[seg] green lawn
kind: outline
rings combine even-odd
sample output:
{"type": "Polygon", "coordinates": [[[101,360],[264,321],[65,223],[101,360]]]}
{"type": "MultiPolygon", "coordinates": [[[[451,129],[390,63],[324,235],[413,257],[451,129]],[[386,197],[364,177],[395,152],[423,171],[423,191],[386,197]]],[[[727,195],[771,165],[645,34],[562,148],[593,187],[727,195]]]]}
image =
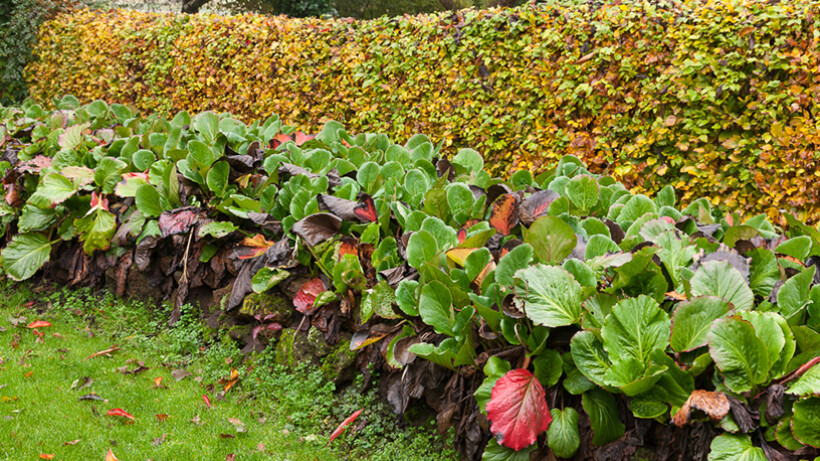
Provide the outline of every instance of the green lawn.
{"type": "Polygon", "coordinates": [[[57,460],[103,460],[109,448],[121,460],[227,460],[233,453],[237,460],[324,460],[347,459],[393,460],[455,459],[444,440],[433,435],[432,421],[420,427],[399,429],[397,418],[370,392],[359,392],[355,384],[348,392],[336,393],[334,385],[323,380],[319,372],[304,369],[293,375],[274,365],[269,353],[243,359],[223,332],[208,331],[189,308],[175,329],[163,328],[167,313],[137,302],[124,302],[109,295],[91,295],[88,291],[32,293],[25,285],[0,286],[0,331],[0,365],[0,459],[15,460],[42,459],[41,453],[57,460]],[[361,407],[365,411],[343,436],[328,445],[328,436],[340,421],[361,407]],[[239,381],[221,398],[222,385],[217,381],[230,375],[231,367],[239,371],[239,381]],[[39,328],[40,337],[26,326],[36,320],[47,320],[52,326],[39,328]],[[134,421],[106,414],[117,407],[134,416],[134,421]],[[184,369],[191,375],[177,382],[171,371],[184,369]],[[148,370],[128,375],[120,371],[137,369],[141,361],[148,370]],[[115,346],[120,349],[110,354],[91,357],[95,353],[115,346]],[[95,399],[79,400],[92,393],[95,399]],[[211,400],[208,408],[203,394],[211,400]]]}

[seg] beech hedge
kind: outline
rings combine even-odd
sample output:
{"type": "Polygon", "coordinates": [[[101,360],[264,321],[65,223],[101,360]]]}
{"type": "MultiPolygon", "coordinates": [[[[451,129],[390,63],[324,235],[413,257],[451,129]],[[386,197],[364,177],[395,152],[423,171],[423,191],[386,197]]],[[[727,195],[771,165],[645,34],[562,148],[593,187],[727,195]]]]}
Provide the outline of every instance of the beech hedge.
{"type": "Polygon", "coordinates": [[[820,220],[820,189],[812,186],[819,176],[818,104],[820,100],[820,40],[818,36],[819,1],[763,2],[748,0],[733,2],[579,2],[552,0],[536,6],[355,21],[346,19],[288,19],[283,17],[152,14],[122,11],[87,11],[59,17],[44,26],[27,76],[31,91],[42,102],[71,93],[86,101],[101,99],[168,114],[184,109],[228,111],[246,121],[281,113],[284,122],[311,132],[332,118],[354,130],[378,131],[402,140],[417,132],[429,133],[449,146],[477,148],[486,154],[489,171],[500,174],[524,168],[539,172],[567,153],[584,160],[593,172],[611,174],[635,192],[656,192],[670,184],[680,191],[683,204],[701,196],[749,216],[761,211],[778,220],[785,208],[812,222],[820,220]]]}
{"type": "Polygon", "coordinates": [[[564,458],[628,460],[638,450],[648,450],[643,459],[812,459],[820,455],[820,232],[786,213],[787,229],[776,227],[762,214],[747,219],[712,207],[706,196],[679,207],[675,190],[668,185],[653,197],[631,193],[612,177],[593,174],[579,158],[567,155],[540,176],[520,169],[505,179],[491,176],[480,153],[463,147],[448,160],[427,136],[415,135],[402,145],[383,134],[350,134],[339,122],[328,122],[315,136],[296,131],[274,116],[246,124],[226,114],[181,112],[172,117],[140,116],[127,107],[98,100],[82,107],[74,97],[65,97],[52,112],[30,102],[18,108],[0,108],[0,169],[4,191],[0,217],[5,240],[0,266],[15,281],[42,275],[72,285],[108,285],[119,294],[158,289],[178,305],[219,295],[209,308],[245,326],[247,345],[293,351],[291,362],[307,360],[308,349],[338,345],[326,369],[382,370],[386,398],[397,412],[404,412],[413,400],[423,398],[437,413],[438,429],[455,428],[456,441],[468,460],[507,460],[564,458]]]}

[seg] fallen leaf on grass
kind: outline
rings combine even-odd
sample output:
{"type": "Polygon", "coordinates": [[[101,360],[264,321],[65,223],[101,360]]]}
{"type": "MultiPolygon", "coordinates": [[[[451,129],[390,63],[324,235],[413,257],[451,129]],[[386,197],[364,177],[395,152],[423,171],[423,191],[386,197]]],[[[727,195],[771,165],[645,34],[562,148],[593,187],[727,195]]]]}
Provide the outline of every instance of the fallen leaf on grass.
{"type": "Polygon", "coordinates": [[[230,453],[226,455],[226,461],[235,461],[236,457],[236,455],[232,453],[230,453]]]}
{"type": "Polygon", "coordinates": [[[257,450],[261,452],[264,452],[266,448],[266,447],[263,443],[259,443],[257,446],[257,450]]]}
{"type": "Polygon", "coordinates": [[[720,421],[727,415],[731,408],[730,401],[724,393],[704,390],[694,390],[685,403],[673,417],[671,422],[680,427],[684,426],[690,419],[692,409],[696,409],[705,413],[715,421],[720,421]]]}
{"type": "Polygon", "coordinates": [[[72,446],[75,445],[81,441],[81,439],[77,439],[72,441],[66,442],[63,445],[63,446],[72,445],[72,446]]]}
{"type": "Polygon", "coordinates": [[[50,322],[41,320],[37,320],[30,323],[27,327],[27,328],[32,329],[38,328],[51,327],[52,325],[50,322]]]}
{"type": "Polygon", "coordinates": [[[155,414],[156,419],[160,422],[161,422],[165,421],[168,417],[168,414],[155,414]]]}
{"type": "Polygon", "coordinates": [[[351,423],[361,414],[363,410],[361,409],[356,411],[342,422],[333,432],[330,436],[328,443],[329,444],[343,432],[347,426],[351,423]]]}
{"type": "Polygon", "coordinates": [[[239,373],[235,368],[231,368],[231,373],[229,378],[223,378],[219,380],[219,383],[224,385],[224,392],[227,393],[239,380],[239,373]]]}
{"type": "Polygon", "coordinates": [[[151,368],[145,367],[143,362],[139,362],[137,367],[130,370],[128,370],[127,366],[123,366],[117,369],[118,372],[126,375],[137,374],[141,373],[151,368]]]}
{"type": "Polygon", "coordinates": [[[207,395],[202,395],[202,397],[205,403],[209,409],[211,408],[211,404],[210,400],[207,395]]]}
{"type": "Polygon", "coordinates": [[[115,409],[110,409],[107,413],[108,416],[118,416],[133,420],[135,419],[132,415],[123,410],[119,408],[113,408],[115,409]]]}
{"type": "Polygon", "coordinates": [[[103,461],[119,461],[113,453],[111,449],[110,448],[107,454],[106,453],[105,460],[103,461]]]}
{"type": "Polygon", "coordinates": [[[53,333],[52,336],[59,339],[65,340],[65,337],[59,333],[53,333]]]}
{"type": "Polygon", "coordinates": [[[172,377],[177,381],[180,381],[187,377],[192,375],[191,373],[186,370],[182,369],[177,369],[179,370],[173,370],[171,373],[172,377]]]}
{"type": "Polygon", "coordinates": [[[158,438],[154,438],[152,442],[152,446],[158,446],[164,443],[166,439],[167,434],[163,434],[162,436],[158,438]]]}
{"type": "Polygon", "coordinates": [[[87,360],[101,356],[110,356],[110,354],[121,349],[116,345],[111,345],[113,346],[109,348],[101,351],[95,352],[89,356],[84,360],[87,360]]]}
{"type": "Polygon", "coordinates": [[[227,439],[231,439],[236,438],[236,436],[232,434],[228,434],[220,433],[219,436],[221,438],[227,439]]]}
{"type": "Polygon", "coordinates": [[[53,454],[44,454],[42,453],[38,456],[42,459],[53,459],[55,455],[53,454]]]}
{"type": "Polygon", "coordinates": [[[7,318],[9,322],[10,322],[12,326],[17,327],[23,324],[28,320],[25,316],[21,316],[19,317],[9,317],[7,318]]]}
{"type": "Polygon", "coordinates": [[[161,384],[163,377],[160,376],[155,378],[153,388],[158,389],[167,389],[167,386],[161,384]]]}
{"type": "Polygon", "coordinates": [[[23,375],[25,376],[23,377],[28,378],[34,375],[33,371],[29,371],[23,375]]]}
{"type": "Polygon", "coordinates": [[[199,415],[198,414],[192,419],[187,421],[197,425],[201,425],[201,423],[199,415]]]}
{"type": "Polygon", "coordinates": [[[92,385],[94,381],[92,378],[86,376],[74,381],[71,385],[71,389],[81,390],[88,387],[92,385]]]}
{"type": "Polygon", "coordinates": [[[240,420],[236,418],[228,418],[228,420],[234,427],[237,433],[246,433],[247,431],[243,422],[240,420]]]}
{"type": "Polygon", "coordinates": [[[103,398],[92,392],[92,393],[81,396],[78,400],[80,401],[87,400],[102,401],[107,402],[108,400],[103,398]]]}

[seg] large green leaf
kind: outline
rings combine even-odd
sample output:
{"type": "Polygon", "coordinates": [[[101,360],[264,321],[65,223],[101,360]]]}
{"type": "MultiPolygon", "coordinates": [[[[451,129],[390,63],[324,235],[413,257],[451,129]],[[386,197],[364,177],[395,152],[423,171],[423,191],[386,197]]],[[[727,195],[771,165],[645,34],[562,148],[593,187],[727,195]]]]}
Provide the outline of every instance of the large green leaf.
{"type": "Polygon", "coordinates": [[[499,444],[495,438],[492,438],[487,444],[481,458],[482,461],[529,461],[532,453],[537,447],[537,443],[534,443],[528,447],[516,451],[499,444]]]}
{"type": "Polygon", "coordinates": [[[624,205],[624,206],[618,215],[616,221],[623,229],[627,229],[637,220],[647,213],[653,213],[657,212],[657,207],[653,201],[644,195],[633,195],[624,205]]]}
{"type": "Polygon", "coordinates": [[[27,279],[34,275],[49,259],[51,248],[51,243],[47,237],[41,234],[31,233],[15,235],[12,240],[8,245],[0,254],[0,260],[5,271],[14,280],[19,281],[27,279]]]}
{"type": "Polygon", "coordinates": [[[777,296],[777,304],[783,316],[788,320],[794,317],[800,318],[800,315],[810,300],[810,290],[816,268],[812,265],[798,274],[785,281],[778,291],[777,296]]]}
{"type": "Polygon", "coordinates": [[[104,157],[97,166],[94,172],[94,180],[97,186],[100,187],[103,194],[109,194],[113,192],[115,187],[121,178],[121,171],[128,167],[125,163],[116,158],[110,157],[104,157]]]}
{"type": "Polygon", "coordinates": [[[601,331],[604,342],[604,347],[613,362],[631,358],[643,364],[647,363],[650,356],[655,349],[664,349],[669,343],[670,320],[668,315],[661,309],[656,301],[647,296],[642,295],[637,298],[629,298],[621,301],[613,307],[612,311],[607,317],[601,331]]]}
{"type": "Polygon", "coordinates": [[[811,396],[820,397],[820,364],[818,364],[813,366],[795,381],[791,383],[787,391],[790,394],[800,396],[811,396]]]}
{"type": "Polygon", "coordinates": [[[785,325],[785,330],[788,331],[788,327],[785,319],[776,313],[768,312],[741,311],[739,314],[743,320],[748,321],[754,328],[756,334],[763,342],[768,350],[769,364],[773,374],[780,370],[774,370],[774,365],[779,362],[783,369],[791,356],[784,360],[780,360],[787,342],[786,335],[781,325],[785,325]]]}
{"type": "Polygon", "coordinates": [[[209,144],[214,142],[219,129],[219,117],[214,113],[210,111],[208,111],[197,114],[194,121],[194,125],[197,130],[209,144]]]}
{"type": "Polygon", "coordinates": [[[374,314],[382,318],[389,319],[394,319],[400,317],[393,311],[392,306],[396,299],[395,289],[394,291],[386,281],[381,281],[363,295],[361,306],[361,318],[363,323],[367,321],[370,316],[374,314]]]}
{"type": "Polygon", "coordinates": [[[32,199],[33,202],[46,204],[53,206],[63,202],[75,194],[79,189],[81,185],[76,185],[72,180],[59,173],[50,173],[43,178],[32,199]]]}
{"type": "Polygon", "coordinates": [[[753,389],[755,385],[765,382],[767,377],[769,366],[768,350],[763,342],[757,335],[753,326],[739,317],[730,317],[715,320],[707,336],[711,357],[723,375],[726,386],[734,392],[745,392],[753,389]]]}
{"type": "Polygon", "coordinates": [[[452,296],[449,289],[442,283],[437,281],[430,281],[423,287],[419,301],[419,313],[423,321],[434,328],[436,332],[449,335],[453,335],[453,328],[455,321],[455,314],[452,305],[452,296]]]}
{"type": "Polygon", "coordinates": [[[116,229],[116,219],[114,215],[106,209],[102,207],[93,207],[84,217],[74,220],[74,226],[80,234],[84,250],[87,254],[91,255],[94,250],[105,250],[109,248],[113,236],[116,229]]]}
{"type": "Polygon", "coordinates": [[[599,446],[618,439],[625,433],[625,425],[621,422],[615,398],[609,393],[601,389],[594,389],[584,393],[582,397],[582,404],[585,411],[589,417],[591,426],[593,431],[593,437],[592,441],[594,445],[599,446]]]}
{"type": "Polygon", "coordinates": [[[515,247],[500,259],[495,271],[495,280],[499,283],[506,286],[512,286],[514,282],[513,278],[516,272],[529,266],[533,256],[533,248],[528,244],[522,244],[515,247]]]}
{"type": "Polygon", "coordinates": [[[566,196],[571,201],[574,206],[583,211],[589,211],[598,203],[599,197],[599,187],[596,179],[589,175],[579,175],[572,178],[566,185],[566,196]]]}
{"type": "Polygon", "coordinates": [[[160,203],[160,196],[155,187],[149,184],[143,184],[137,190],[135,196],[135,201],[137,208],[144,217],[159,217],[163,210],[163,208],[160,203]]]}
{"type": "Polygon", "coordinates": [[[708,456],[708,461],[768,461],[763,449],[753,446],[749,436],[740,434],[722,434],[713,440],[710,447],[710,452],[708,456]]]}
{"type": "Polygon", "coordinates": [[[571,343],[571,355],[575,365],[582,375],[593,382],[601,386],[606,386],[606,377],[612,364],[603,346],[592,331],[580,331],[573,336],[571,343]]]}
{"type": "Polygon", "coordinates": [[[409,264],[415,268],[419,268],[426,263],[430,261],[435,257],[439,250],[435,239],[431,233],[425,230],[421,230],[411,234],[407,247],[407,259],[409,264]]]}
{"type": "Polygon", "coordinates": [[[534,221],[530,228],[524,231],[524,241],[532,246],[536,259],[545,264],[557,264],[571,254],[577,243],[577,239],[575,233],[572,228],[565,222],[562,219],[550,216],[544,216],[534,221]]]}
{"type": "Polygon", "coordinates": [[[222,196],[227,188],[230,170],[230,167],[228,163],[224,161],[220,161],[213,164],[206,176],[206,182],[209,189],[218,197],[222,196]]]}
{"type": "Polygon", "coordinates": [[[556,327],[574,324],[580,321],[583,310],[582,287],[569,273],[562,268],[538,264],[517,272],[514,279],[515,303],[517,307],[523,310],[529,319],[538,324],[550,327],[556,327]]]}
{"type": "Polygon", "coordinates": [[[579,422],[579,416],[577,412],[574,408],[568,407],[562,411],[556,408],[551,410],[552,420],[547,432],[547,442],[549,447],[556,456],[562,458],[569,458],[573,456],[580,446],[580,435],[578,426],[579,422]]]}
{"type": "Polygon", "coordinates": [[[743,310],[751,309],[754,305],[754,295],[742,274],[727,261],[707,261],[697,270],[691,280],[691,291],[694,296],[716,296],[730,302],[736,309],[743,310]]]}
{"type": "Polygon", "coordinates": [[[672,317],[670,343],[672,348],[677,352],[690,351],[707,344],[707,334],[713,321],[723,316],[731,310],[732,306],[728,301],[712,296],[700,296],[682,302],[677,305],[672,317]]]}
{"type": "Polygon", "coordinates": [[[820,398],[812,398],[804,399],[794,403],[793,408],[794,415],[792,416],[791,426],[794,437],[801,443],[812,446],[816,448],[820,448],[820,398]]]}

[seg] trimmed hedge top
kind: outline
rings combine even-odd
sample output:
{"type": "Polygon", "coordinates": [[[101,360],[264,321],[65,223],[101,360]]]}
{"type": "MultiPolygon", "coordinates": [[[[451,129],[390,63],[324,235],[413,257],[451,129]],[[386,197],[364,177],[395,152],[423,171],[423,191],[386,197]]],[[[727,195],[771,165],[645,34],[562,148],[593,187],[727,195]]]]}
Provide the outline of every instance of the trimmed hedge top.
{"type": "Polygon", "coordinates": [[[237,17],[164,15],[119,11],[78,13],[61,17],[43,27],[34,62],[27,68],[32,94],[42,100],[71,93],[86,101],[99,98],[166,113],[182,109],[228,111],[245,120],[281,113],[285,122],[312,131],[329,119],[340,120],[353,130],[381,131],[401,140],[422,131],[444,140],[446,146],[470,146],[485,152],[490,170],[496,173],[518,169],[540,170],[568,152],[588,163],[593,172],[608,172],[636,191],[658,191],[668,184],[677,187],[685,204],[704,194],[714,203],[745,212],[763,212],[778,220],[782,208],[792,209],[809,221],[820,219],[820,189],[811,186],[819,175],[818,104],[820,100],[818,1],[746,2],[685,2],[670,7],[628,1],[615,5],[553,1],[534,7],[361,21],[274,18],[250,15],[237,17]]]}

